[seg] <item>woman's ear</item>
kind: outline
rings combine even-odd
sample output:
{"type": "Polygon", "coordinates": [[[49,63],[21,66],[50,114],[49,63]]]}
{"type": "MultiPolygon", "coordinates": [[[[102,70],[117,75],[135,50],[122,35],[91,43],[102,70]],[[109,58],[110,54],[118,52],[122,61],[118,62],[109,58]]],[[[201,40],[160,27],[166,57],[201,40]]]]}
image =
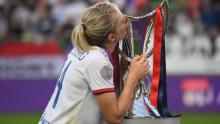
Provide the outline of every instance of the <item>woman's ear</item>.
{"type": "Polygon", "coordinates": [[[116,35],[112,33],[110,33],[107,38],[108,42],[111,43],[115,43],[116,41],[116,35]]]}

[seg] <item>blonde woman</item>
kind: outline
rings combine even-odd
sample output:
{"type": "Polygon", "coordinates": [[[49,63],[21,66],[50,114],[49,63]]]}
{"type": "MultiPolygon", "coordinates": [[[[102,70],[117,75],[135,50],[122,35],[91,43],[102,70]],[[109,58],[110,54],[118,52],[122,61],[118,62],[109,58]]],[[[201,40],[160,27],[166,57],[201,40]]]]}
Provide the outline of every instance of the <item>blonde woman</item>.
{"type": "Polygon", "coordinates": [[[128,18],[124,17],[116,5],[108,2],[99,2],[86,10],[81,19],[82,23],[74,28],[72,35],[72,41],[74,46],[73,50],[69,53],[68,58],[65,63],[59,78],[54,92],[39,122],[41,124],[102,124],[106,123],[111,124],[117,124],[122,123],[125,113],[128,107],[137,82],[147,74],[149,69],[148,62],[145,55],[138,56],[134,57],[130,65],[127,79],[126,80],[126,84],[119,97],[117,97],[114,91],[113,74],[113,67],[111,63],[111,53],[115,48],[116,44],[124,37],[129,26],[128,18]]]}

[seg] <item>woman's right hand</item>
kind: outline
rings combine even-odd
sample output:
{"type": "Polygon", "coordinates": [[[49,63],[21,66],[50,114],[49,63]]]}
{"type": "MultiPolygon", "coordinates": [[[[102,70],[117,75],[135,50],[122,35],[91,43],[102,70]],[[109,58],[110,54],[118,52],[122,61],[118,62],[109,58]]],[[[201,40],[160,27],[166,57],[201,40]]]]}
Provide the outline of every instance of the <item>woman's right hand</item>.
{"type": "Polygon", "coordinates": [[[130,76],[136,80],[136,84],[139,80],[143,79],[143,77],[147,75],[148,73],[149,75],[149,63],[146,55],[145,53],[140,56],[136,56],[133,58],[129,67],[128,76],[130,76]]]}

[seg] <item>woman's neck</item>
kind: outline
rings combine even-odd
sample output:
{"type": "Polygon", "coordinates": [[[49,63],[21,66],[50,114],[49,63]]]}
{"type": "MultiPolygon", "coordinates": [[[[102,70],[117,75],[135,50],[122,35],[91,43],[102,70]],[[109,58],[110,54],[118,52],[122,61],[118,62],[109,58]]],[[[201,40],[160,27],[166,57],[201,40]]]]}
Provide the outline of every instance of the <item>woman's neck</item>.
{"type": "Polygon", "coordinates": [[[109,53],[112,53],[114,50],[117,44],[118,43],[106,43],[108,44],[104,44],[104,46],[109,53]]]}

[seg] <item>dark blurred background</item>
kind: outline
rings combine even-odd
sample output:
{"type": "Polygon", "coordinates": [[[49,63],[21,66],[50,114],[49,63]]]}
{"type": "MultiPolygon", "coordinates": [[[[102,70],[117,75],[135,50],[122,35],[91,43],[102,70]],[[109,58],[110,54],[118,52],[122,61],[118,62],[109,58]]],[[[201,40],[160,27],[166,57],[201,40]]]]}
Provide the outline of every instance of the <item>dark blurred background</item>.
{"type": "MultiPolygon", "coordinates": [[[[51,95],[56,84],[56,80],[67,54],[72,48],[70,37],[73,29],[77,24],[80,24],[80,16],[86,8],[101,0],[0,0],[0,123],[5,124],[28,124],[37,123],[51,95]]],[[[168,0],[170,7],[169,27],[166,36],[167,73],[168,102],[170,110],[174,113],[182,114],[181,120],[182,124],[200,123],[201,124],[209,123],[216,124],[220,122],[220,85],[220,5],[220,1],[216,0],[168,0]]],[[[134,16],[139,16],[150,12],[155,9],[160,0],[110,0],[119,6],[123,13],[134,16]]]]}

